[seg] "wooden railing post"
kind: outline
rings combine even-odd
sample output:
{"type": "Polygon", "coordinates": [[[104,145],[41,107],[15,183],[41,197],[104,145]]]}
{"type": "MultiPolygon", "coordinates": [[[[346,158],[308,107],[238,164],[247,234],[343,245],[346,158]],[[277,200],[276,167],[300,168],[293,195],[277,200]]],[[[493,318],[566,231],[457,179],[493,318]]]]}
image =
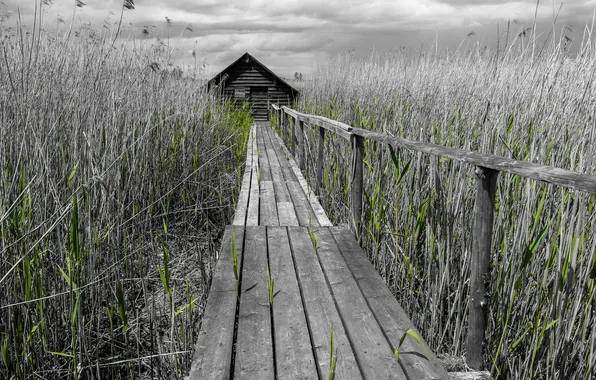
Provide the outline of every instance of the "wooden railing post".
{"type": "Polygon", "coordinates": [[[476,370],[481,370],[483,365],[483,344],[488,316],[489,301],[486,287],[490,278],[491,245],[494,214],[494,208],[497,179],[499,171],[478,166],[475,172],[477,179],[477,192],[474,213],[474,221],[472,241],[471,274],[469,292],[469,316],[466,349],[466,360],[469,367],[476,370]]]}
{"type": "Polygon", "coordinates": [[[277,116],[278,122],[278,129],[280,132],[281,134],[282,122],[282,117],[283,111],[280,107],[277,112],[278,112],[277,116]]]}
{"type": "Polygon", "coordinates": [[[293,157],[295,158],[296,156],[296,152],[295,147],[296,143],[295,138],[295,127],[297,119],[292,117],[291,136],[290,135],[291,143],[290,141],[291,147],[291,152],[293,157]]]}
{"type": "Polygon", "coordinates": [[[288,120],[287,115],[284,111],[282,114],[282,126],[283,124],[282,133],[282,141],[284,141],[284,144],[287,144],[287,130],[288,120]]]}
{"type": "Polygon", "coordinates": [[[316,193],[319,197],[319,200],[322,204],[322,193],[323,185],[322,181],[323,177],[323,169],[324,151],[324,147],[325,129],[319,126],[319,133],[318,150],[316,170],[316,174],[317,188],[316,193]]]}
{"type": "Polygon", "coordinates": [[[352,135],[352,147],[353,163],[352,172],[351,195],[351,208],[352,226],[359,244],[361,240],[362,203],[363,189],[363,169],[364,147],[364,138],[357,135],[352,135]]]}
{"type": "Polygon", "coordinates": [[[299,131],[300,135],[299,144],[300,144],[299,149],[299,156],[300,154],[299,163],[299,168],[304,171],[306,160],[306,145],[304,131],[304,123],[301,119],[299,122],[299,131]]]}

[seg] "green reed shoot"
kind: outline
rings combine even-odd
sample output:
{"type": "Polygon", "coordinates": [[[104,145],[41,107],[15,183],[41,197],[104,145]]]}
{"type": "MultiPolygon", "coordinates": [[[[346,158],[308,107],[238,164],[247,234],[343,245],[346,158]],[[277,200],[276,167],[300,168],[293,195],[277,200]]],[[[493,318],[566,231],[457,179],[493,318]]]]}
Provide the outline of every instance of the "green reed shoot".
{"type": "Polygon", "coordinates": [[[337,350],[335,346],[334,326],[332,323],[330,333],[330,344],[329,359],[330,359],[327,379],[330,380],[334,380],[336,371],[337,359],[337,350]]]}
{"type": "Polygon", "coordinates": [[[270,270],[269,263],[267,260],[266,267],[267,275],[268,289],[269,295],[268,300],[269,298],[269,304],[271,305],[273,304],[273,300],[275,293],[275,279],[270,270]]]}
{"type": "Polygon", "coordinates": [[[422,339],[414,330],[410,329],[409,329],[404,332],[404,333],[400,339],[398,347],[394,350],[394,356],[398,361],[399,359],[399,351],[405,340],[408,336],[414,338],[422,350],[424,354],[428,357],[428,353],[422,339]]]}

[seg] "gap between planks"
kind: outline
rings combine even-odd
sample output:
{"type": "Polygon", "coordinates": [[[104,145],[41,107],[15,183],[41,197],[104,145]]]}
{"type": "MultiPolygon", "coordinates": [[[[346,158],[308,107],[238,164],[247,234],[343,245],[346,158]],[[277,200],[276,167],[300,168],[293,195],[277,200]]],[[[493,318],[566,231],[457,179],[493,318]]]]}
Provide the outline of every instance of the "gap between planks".
{"type": "MultiPolygon", "coordinates": [[[[234,378],[274,378],[276,368],[278,378],[326,378],[330,363],[329,342],[330,329],[334,327],[338,359],[335,379],[381,378],[436,379],[449,378],[429,349],[430,362],[417,343],[407,339],[401,348],[399,364],[393,357],[393,349],[402,335],[412,324],[359,247],[348,229],[320,227],[314,230],[318,247],[315,251],[308,227],[235,227],[236,244],[242,265],[242,278],[234,370],[234,378]],[[276,282],[273,305],[269,306],[269,294],[267,284],[267,263],[276,282]]],[[[217,264],[193,362],[190,379],[225,378],[230,374],[233,342],[233,329],[236,312],[236,289],[232,268],[230,226],[223,241],[220,259],[217,264]]]]}

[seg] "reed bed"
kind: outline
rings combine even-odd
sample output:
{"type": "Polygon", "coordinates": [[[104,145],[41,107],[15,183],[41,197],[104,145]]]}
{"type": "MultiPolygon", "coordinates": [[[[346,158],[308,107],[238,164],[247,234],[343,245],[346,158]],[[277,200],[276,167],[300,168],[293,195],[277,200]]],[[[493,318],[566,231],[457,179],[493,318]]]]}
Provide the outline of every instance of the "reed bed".
{"type": "MultiPolygon", "coordinates": [[[[596,174],[596,85],[593,80],[596,69],[595,42],[585,37],[576,56],[567,54],[568,39],[541,48],[521,34],[498,51],[489,52],[472,43],[458,52],[428,52],[359,59],[350,54],[338,56],[329,65],[317,67],[311,79],[301,82],[302,97],[294,107],[300,111],[325,116],[352,125],[403,137],[550,165],[589,174],[596,174]]],[[[551,379],[581,379],[596,376],[595,342],[596,238],[596,196],[562,188],[502,173],[498,178],[490,284],[489,324],[486,338],[485,365],[496,378],[551,379]]],[[[449,160],[391,148],[368,141],[365,145],[365,180],[363,245],[367,254],[435,352],[459,356],[465,353],[472,222],[471,218],[475,197],[474,167],[449,160]]],[[[328,133],[323,179],[324,185],[322,200],[333,223],[348,223],[351,150],[347,142],[328,133]]],[[[314,173],[318,131],[308,130],[309,161],[306,169],[312,186],[315,182],[314,173]]]]}
{"type": "Polygon", "coordinates": [[[39,23],[32,28],[0,29],[0,293],[0,379],[45,378],[181,378],[189,367],[211,274],[223,228],[233,213],[234,201],[239,189],[248,133],[252,120],[248,105],[239,109],[220,103],[204,90],[204,82],[172,74],[168,51],[163,44],[134,43],[115,44],[112,32],[63,27],[57,34],[40,30],[39,23]]]}

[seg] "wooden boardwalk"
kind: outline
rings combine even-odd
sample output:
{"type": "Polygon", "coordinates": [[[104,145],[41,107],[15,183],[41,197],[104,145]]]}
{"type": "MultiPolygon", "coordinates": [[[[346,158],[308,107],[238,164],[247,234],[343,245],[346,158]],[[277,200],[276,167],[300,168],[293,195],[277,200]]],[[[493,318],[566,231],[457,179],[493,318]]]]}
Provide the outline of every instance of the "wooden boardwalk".
{"type": "Polygon", "coordinates": [[[335,379],[449,379],[448,374],[427,347],[423,349],[417,341],[408,335],[399,349],[399,361],[393,355],[407,329],[416,329],[362,251],[348,228],[332,226],[287,150],[267,124],[257,124],[252,129],[248,147],[246,168],[233,225],[226,228],[201,326],[189,379],[327,379],[332,358],[336,358],[335,379]]]}

